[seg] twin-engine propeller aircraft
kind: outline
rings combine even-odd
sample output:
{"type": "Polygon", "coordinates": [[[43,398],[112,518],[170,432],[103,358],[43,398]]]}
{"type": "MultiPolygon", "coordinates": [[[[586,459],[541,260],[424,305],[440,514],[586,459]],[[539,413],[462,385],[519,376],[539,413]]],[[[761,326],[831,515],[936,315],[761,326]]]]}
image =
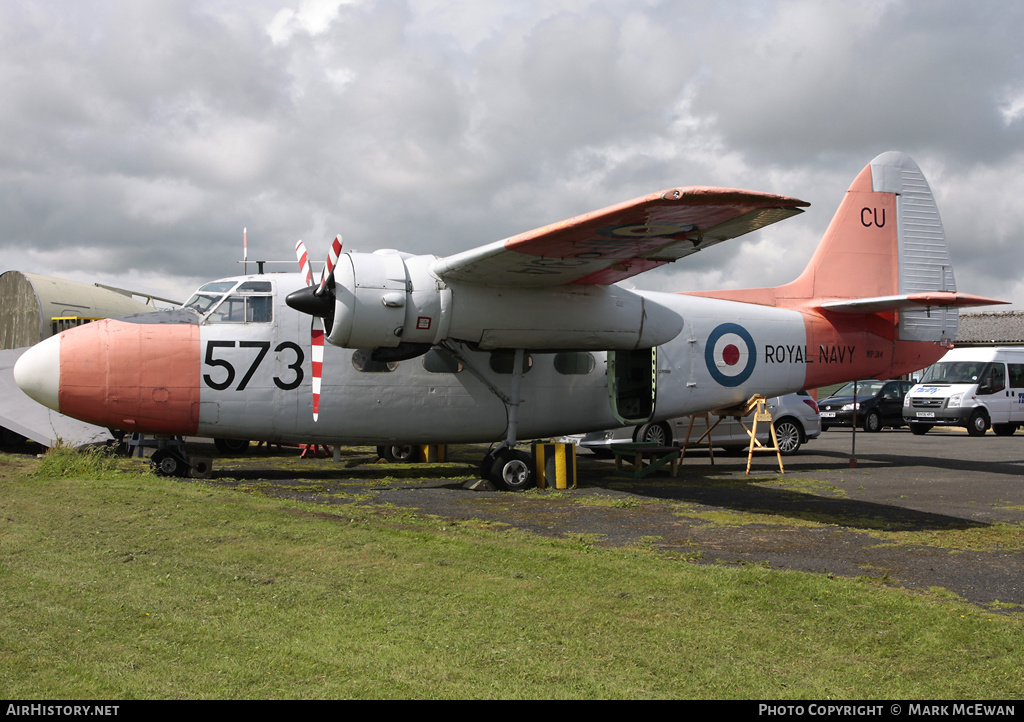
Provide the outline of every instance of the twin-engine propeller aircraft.
{"type": "MultiPolygon", "coordinates": [[[[87,422],[130,432],[310,443],[382,444],[499,442],[480,467],[499,486],[515,490],[533,484],[529,455],[515,448],[518,440],[632,425],[741,403],[755,393],[772,396],[865,377],[890,378],[938,361],[955,336],[959,307],[1002,303],[957,292],[941,222],[928,183],[909,156],[892,152],[879,155],[856,177],[806,270],[793,282],[773,288],[692,293],[630,291],[616,283],[801,212],[804,201],[765,193],[710,187],[682,187],[659,192],[445,258],[386,250],[369,253],[343,252],[340,237],[333,244],[320,280],[315,280],[302,244],[297,245],[301,273],[241,276],[206,284],[179,310],[100,321],[64,332],[28,350],[14,369],[19,387],[42,404],[87,422]]],[[[159,466],[170,473],[187,470],[188,460],[168,447],[159,466]]]]}

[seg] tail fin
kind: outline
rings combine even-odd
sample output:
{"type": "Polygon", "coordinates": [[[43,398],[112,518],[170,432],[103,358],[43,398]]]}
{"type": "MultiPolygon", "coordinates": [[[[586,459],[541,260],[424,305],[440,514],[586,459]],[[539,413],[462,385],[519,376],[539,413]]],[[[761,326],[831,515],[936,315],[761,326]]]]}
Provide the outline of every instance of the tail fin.
{"type": "Polygon", "coordinates": [[[996,300],[957,292],[944,232],[932,193],[918,166],[905,153],[889,152],[877,156],[854,180],[806,269],[794,282],[770,288],[694,293],[704,296],[791,309],[803,313],[809,348],[850,348],[849,364],[818,363],[807,366],[805,389],[857,378],[887,378],[914,371],[937,361],[956,337],[960,307],[1002,304],[996,300]]]}
{"type": "Polygon", "coordinates": [[[828,312],[865,313],[898,312],[899,340],[952,343],[958,327],[958,307],[995,304],[1003,302],[957,293],[942,223],[930,187],[916,163],[904,153],[888,152],[877,156],[853,181],[807,268],[794,282],[774,289],[778,306],[810,305],[828,312]]]}

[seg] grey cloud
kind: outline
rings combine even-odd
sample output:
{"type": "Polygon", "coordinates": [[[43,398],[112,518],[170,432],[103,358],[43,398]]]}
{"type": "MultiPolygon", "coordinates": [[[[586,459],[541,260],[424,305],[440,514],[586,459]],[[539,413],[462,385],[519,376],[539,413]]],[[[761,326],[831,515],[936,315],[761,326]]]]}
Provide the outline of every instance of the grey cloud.
{"type": "Polygon", "coordinates": [[[827,152],[849,154],[878,143],[912,152],[939,151],[961,163],[991,162],[1021,147],[1022,124],[1005,125],[997,89],[1017,83],[1024,73],[1024,58],[1015,39],[1024,23],[1024,7],[1010,3],[909,2],[850,3],[785,2],[766,26],[735,34],[722,27],[723,52],[697,97],[697,112],[713,116],[727,144],[741,148],[754,160],[776,163],[805,163],[808,156],[827,152]]]}
{"type": "MultiPolygon", "coordinates": [[[[974,291],[987,282],[985,257],[1006,258],[1024,223],[1011,179],[1021,176],[1023,119],[1009,112],[1024,96],[1024,69],[1014,33],[1024,14],[1012,1],[969,6],[947,2],[785,3],[633,2],[570,0],[495,5],[386,0],[351,2],[319,6],[266,0],[261,2],[11,3],[0,4],[0,73],[7,95],[0,121],[0,246],[9,255],[31,247],[41,259],[71,244],[86,250],[83,271],[153,273],[181,279],[236,274],[242,226],[249,228],[250,256],[289,258],[296,238],[316,248],[341,231],[349,248],[398,247],[412,252],[451,253],[664,187],[694,184],[727,185],[789,194],[815,204],[805,216],[635,281],[642,287],[708,288],[788,281],[803,267],[848,183],[876,153],[894,148],[913,154],[935,186],[951,239],[968,238],[973,252],[963,262],[954,248],[961,288],[974,291]]],[[[1014,290],[1011,273],[999,271],[997,289],[1014,290]]]]}

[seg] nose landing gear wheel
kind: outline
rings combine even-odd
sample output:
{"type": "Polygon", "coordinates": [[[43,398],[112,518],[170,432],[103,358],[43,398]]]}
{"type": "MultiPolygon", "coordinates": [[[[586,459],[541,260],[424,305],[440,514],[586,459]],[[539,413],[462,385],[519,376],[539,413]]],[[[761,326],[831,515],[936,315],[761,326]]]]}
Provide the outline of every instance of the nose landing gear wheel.
{"type": "Polygon", "coordinates": [[[188,471],[188,464],[178,456],[172,452],[165,449],[157,449],[152,455],[150,459],[151,467],[156,474],[163,476],[175,476],[182,477],[187,475],[188,471]]]}

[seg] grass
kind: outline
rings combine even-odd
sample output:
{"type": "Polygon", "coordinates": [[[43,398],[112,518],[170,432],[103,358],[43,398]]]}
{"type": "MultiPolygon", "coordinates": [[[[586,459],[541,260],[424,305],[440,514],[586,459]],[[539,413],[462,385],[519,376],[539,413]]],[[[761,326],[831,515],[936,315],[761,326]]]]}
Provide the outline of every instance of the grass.
{"type": "Polygon", "coordinates": [[[586,538],[546,539],[487,523],[424,517],[386,505],[313,505],[140,473],[141,463],[114,460],[65,474],[33,459],[0,455],[0,694],[9,699],[276,698],[462,698],[1019,699],[1024,683],[1020,664],[1024,625],[1020,616],[981,611],[944,592],[912,593],[857,580],[761,568],[700,566],[662,556],[644,545],[628,549],[599,548],[586,538]]]}

